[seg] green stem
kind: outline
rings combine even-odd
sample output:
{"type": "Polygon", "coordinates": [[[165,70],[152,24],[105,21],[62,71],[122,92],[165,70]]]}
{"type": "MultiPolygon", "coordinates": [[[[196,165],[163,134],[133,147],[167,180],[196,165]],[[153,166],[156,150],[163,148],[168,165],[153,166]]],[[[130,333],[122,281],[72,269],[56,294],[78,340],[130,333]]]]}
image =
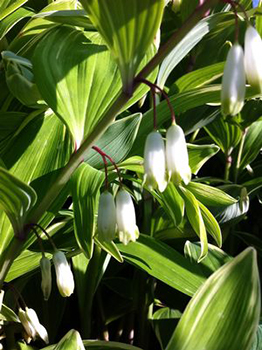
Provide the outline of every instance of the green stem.
{"type": "MultiPolygon", "coordinates": [[[[37,223],[48,209],[54,200],[59,194],[74,172],[80,164],[85,159],[85,155],[89,149],[113,121],[116,116],[123,108],[130,98],[130,96],[122,92],[109,108],[104,116],[100,121],[92,132],[83,143],[76,153],[73,154],[68,163],[63,169],[55,183],[50,188],[43,199],[38,206],[29,217],[28,221],[25,223],[25,227],[33,223],[37,223]]],[[[151,60],[134,79],[133,92],[137,89],[140,84],[139,80],[147,77],[163,60],[185,36],[202,18],[206,12],[208,10],[219,2],[219,0],[206,0],[202,5],[198,7],[187,20],[172,36],[160,49],[156,55],[151,60]]],[[[0,258],[0,290],[13,260],[18,256],[23,247],[24,242],[15,240],[13,240],[9,246],[5,256],[0,258]],[[5,261],[8,256],[9,261],[5,261]]]]}
{"type": "Polygon", "coordinates": [[[240,143],[238,153],[236,165],[235,170],[235,183],[237,183],[239,172],[240,166],[243,150],[244,145],[247,132],[247,129],[244,129],[240,143]]]}
{"type": "Polygon", "coordinates": [[[87,273],[85,277],[89,281],[88,287],[86,291],[86,301],[84,309],[82,311],[84,314],[83,322],[81,323],[82,327],[82,334],[83,338],[90,338],[91,334],[92,314],[92,309],[94,297],[94,295],[96,291],[99,271],[100,263],[101,252],[101,248],[96,245],[94,245],[94,250],[93,255],[90,261],[87,269],[87,273]]]}
{"type": "Polygon", "coordinates": [[[226,160],[225,170],[224,179],[227,180],[229,179],[230,170],[232,165],[232,161],[231,152],[233,150],[229,150],[226,154],[225,156],[226,160]]]}

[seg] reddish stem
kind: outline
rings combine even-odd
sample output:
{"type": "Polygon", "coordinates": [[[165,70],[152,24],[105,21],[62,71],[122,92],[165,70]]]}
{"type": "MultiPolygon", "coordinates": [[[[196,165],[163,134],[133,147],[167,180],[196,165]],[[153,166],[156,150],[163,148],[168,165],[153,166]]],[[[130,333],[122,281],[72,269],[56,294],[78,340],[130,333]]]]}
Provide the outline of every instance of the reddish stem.
{"type": "Polygon", "coordinates": [[[106,157],[110,161],[116,170],[119,178],[120,186],[122,186],[122,183],[120,171],[113,159],[107,154],[98,147],[96,146],[92,146],[93,149],[99,153],[102,157],[105,167],[105,185],[108,190],[108,175],[107,166],[107,162],[106,157]]]}
{"type": "Polygon", "coordinates": [[[172,122],[176,122],[174,110],[171,104],[168,96],[163,89],[162,89],[157,85],[153,83],[148,81],[148,80],[140,77],[138,81],[143,83],[147,85],[151,88],[151,92],[153,87],[155,93],[155,90],[157,90],[163,95],[167,103],[170,110],[172,122]]]}

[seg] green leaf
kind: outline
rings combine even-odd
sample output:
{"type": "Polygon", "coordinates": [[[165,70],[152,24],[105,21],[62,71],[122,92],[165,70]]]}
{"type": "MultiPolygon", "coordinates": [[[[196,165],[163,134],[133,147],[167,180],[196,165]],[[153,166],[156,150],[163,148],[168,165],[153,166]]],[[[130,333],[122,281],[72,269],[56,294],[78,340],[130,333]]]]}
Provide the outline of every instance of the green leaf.
{"type": "Polygon", "coordinates": [[[4,304],[2,304],[2,308],[0,314],[0,320],[3,321],[13,322],[17,322],[19,323],[20,321],[18,317],[13,310],[8,307],[4,304]]]}
{"type": "Polygon", "coordinates": [[[184,201],[179,194],[174,184],[170,182],[163,193],[162,193],[158,196],[157,197],[163,208],[173,221],[176,226],[178,226],[181,222],[184,216],[184,210],[185,208],[184,201]]]}
{"type": "Polygon", "coordinates": [[[199,237],[201,242],[201,253],[198,260],[199,262],[207,255],[208,251],[208,246],[207,235],[205,226],[203,218],[201,212],[198,200],[195,197],[189,190],[181,186],[179,186],[179,191],[185,202],[186,213],[189,221],[192,227],[199,237]]]}
{"type": "Polygon", "coordinates": [[[79,332],[73,329],[71,329],[71,330],[67,332],[65,336],[61,339],[57,345],[52,345],[44,348],[41,350],[82,350],[83,348],[83,343],[80,335],[79,332]]]}
{"type": "Polygon", "coordinates": [[[222,245],[222,236],[220,228],[218,223],[215,218],[211,213],[202,203],[198,201],[199,206],[201,211],[202,216],[207,232],[213,237],[219,247],[223,246],[222,245]]]}
{"type": "Polygon", "coordinates": [[[65,24],[73,26],[82,27],[86,29],[87,30],[93,30],[94,28],[93,24],[91,22],[87,16],[86,11],[82,10],[60,10],[56,11],[52,10],[54,11],[42,12],[41,12],[35,15],[34,18],[43,18],[50,21],[57,23],[65,24]]]}
{"type": "MultiPolygon", "coordinates": [[[[177,115],[179,115],[194,108],[205,105],[205,104],[220,105],[221,85],[212,85],[210,86],[193,89],[189,91],[182,92],[169,97],[170,102],[175,110],[177,115]]],[[[148,134],[152,131],[153,109],[149,109],[143,116],[138,134],[137,139],[132,150],[132,155],[142,155],[143,153],[144,146],[145,140],[148,134]],[[141,142],[142,139],[144,142],[141,142]]],[[[165,100],[160,102],[157,106],[157,112],[158,126],[169,121],[171,122],[170,110],[165,100]]],[[[246,93],[246,98],[252,98],[257,96],[253,89],[247,86],[246,93]]],[[[185,124],[184,132],[188,132],[188,129],[192,129],[192,125],[190,123],[189,127],[185,124]]],[[[212,113],[211,116],[209,115],[206,117],[213,119],[212,113]]],[[[217,111],[214,112],[215,116],[217,115],[217,111]]]]}
{"type": "Polygon", "coordinates": [[[118,248],[114,242],[112,241],[110,242],[100,241],[98,237],[95,237],[95,243],[106,252],[112,256],[115,259],[119,262],[122,263],[124,260],[118,248]]]}
{"type": "Polygon", "coordinates": [[[255,159],[259,153],[261,148],[262,148],[262,140],[261,136],[262,130],[262,121],[258,121],[253,123],[252,124],[248,129],[245,139],[240,165],[240,169],[243,169],[255,159]]]}
{"type": "Polygon", "coordinates": [[[155,333],[160,344],[162,349],[165,349],[167,343],[170,338],[177,323],[182,314],[179,310],[177,310],[171,309],[167,307],[163,307],[163,308],[157,310],[153,315],[151,320],[150,320],[153,327],[155,333]]]}
{"type": "MultiPolygon", "coordinates": [[[[43,113],[37,110],[28,115],[21,124],[17,123],[18,128],[13,130],[9,137],[8,147],[3,151],[2,158],[10,172],[24,182],[28,184],[38,178],[37,184],[32,184],[36,191],[39,202],[52,182],[56,181],[59,168],[63,167],[68,160],[72,151],[72,146],[69,135],[61,121],[49,110],[43,113]]],[[[5,232],[5,234],[0,234],[0,252],[3,252],[13,236],[12,228],[5,214],[0,213],[0,232],[5,232]]],[[[54,216],[52,210],[56,210],[54,206],[50,211],[48,220],[39,222],[45,227],[54,216]]],[[[59,204],[62,205],[66,198],[66,194],[61,197],[62,203],[59,204]]],[[[61,196],[58,196],[55,202],[59,202],[61,196]]]]}
{"type": "MultiPolygon", "coordinates": [[[[211,244],[208,244],[208,253],[206,257],[199,264],[200,267],[203,273],[206,277],[209,277],[212,273],[216,271],[226,263],[230,261],[231,261],[232,258],[219,248],[211,244]]],[[[189,241],[186,241],[184,248],[184,253],[186,257],[190,259],[190,261],[197,263],[198,259],[201,249],[201,245],[198,241],[193,243],[189,241]]]]}
{"type": "Polygon", "coordinates": [[[219,151],[219,147],[215,145],[197,145],[189,144],[187,145],[188,149],[189,159],[189,163],[191,170],[193,174],[197,175],[198,172],[205,163],[219,151]]]}
{"type": "Polygon", "coordinates": [[[225,154],[230,154],[233,149],[237,146],[240,141],[242,136],[242,132],[239,126],[236,125],[228,122],[224,120],[221,116],[220,116],[207,126],[206,125],[205,129],[210,136],[216,143],[225,154]]]}
{"type": "Polygon", "coordinates": [[[93,250],[93,238],[95,231],[95,216],[100,188],[104,180],[104,176],[102,172],[98,171],[86,164],[82,164],[73,175],[71,179],[71,183],[75,225],[75,235],[79,246],[90,260],[93,250]]]}
{"type": "Polygon", "coordinates": [[[233,204],[237,202],[237,200],[223,191],[215,187],[200,183],[191,181],[187,186],[187,190],[188,188],[200,202],[207,206],[212,206],[216,207],[227,206],[233,204]]]}
{"type": "Polygon", "coordinates": [[[118,244],[117,245],[123,256],[126,261],[142,269],[152,276],[174,288],[188,295],[192,296],[203,282],[203,277],[197,265],[191,263],[174,249],[163,243],[151,237],[140,234],[138,241],[129,243],[128,245],[118,244]]]}
{"type": "Polygon", "coordinates": [[[250,350],[261,350],[262,348],[262,325],[259,325],[257,331],[255,339],[250,350]]]}
{"type": "MultiPolygon", "coordinates": [[[[117,164],[126,158],[135,140],[142,117],[141,113],[137,113],[135,114],[121,119],[115,122],[111,125],[109,127],[102,136],[96,143],[96,146],[112,157],[117,164]]],[[[86,154],[85,159],[88,163],[90,165],[97,168],[103,168],[104,164],[101,156],[94,150],[90,149],[86,154]]]]}
{"type": "Polygon", "coordinates": [[[203,19],[193,28],[191,30],[175,47],[171,52],[164,60],[161,65],[158,77],[157,84],[163,88],[168,77],[172,71],[177,65],[190,51],[194,46],[198,44],[201,39],[224,18],[229,15],[225,13],[218,13],[213,15],[212,15],[203,19]]]}
{"type": "Polygon", "coordinates": [[[29,212],[32,208],[36,202],[37,196],[33,188],[27,185],[12,175],[6,170],[4,168],[0,168],[0,209],[4,210],[10,221],[13,227],[15,235],[19,236],[19,233],[22,231],[24,223],[29,212]]]}
{"type": "Polygon", "coordinates": [[[161,22],[164,6],[164,0],[130,0],[126,3],[121,0],[109,0],[105,1],[97,0],[81,0],[82,5],[86,10],[91,20],[102,36],[110,49],[117,63],[120,70],[123,84],[123,89],[128,93],[132,92],[133,79],[140,63],[150,45],[153,41],[161,22]]]}
{"type": "Polygon", "coordinates": [[[7,17],[7,16],[11,14],[25,4],[28,0],[18,0],[14,2],[9,6],[2,11],[0,17],[0,21],[1,21],[7,17]]]}
{"type": "MultiPolygon", "coordinates": [[[[40,265],[39,265],[41,257],[42,257],[42,253],[35,252],[28,250],[24,250],[14,261],[5,279],[6,282],[9,282],[21,276],[38,268],[39,268],[40,265]]],[[[47,253],[46,252],[46,256],[51,259],[51,254],[47,253]]],[[[39,286],[39,293],[41,292],[40,285],[39,286]]]]}
{"type": "Polygon", "coordinates": [[[180,93],[181,92],[182,92],[201,87],[210,83],[222,76],[225,62],[220,62],[209,66],[195,70],[195,71],[188,73],[179,78],[174,84],[180,93]]]}
{"type": "MultiPolygon", "coordinates": [[[[121,81],[117,66],[111,55],[98,33],[94,32],[85,32],[64,26],[62,27],[49,30],[37,46],[33,60],[35,77],[37,85],[42,96],[48,104],[67,126],[73,138],[76,148],[78,148],[83,140],[94,130],[108,108],[121,91],[121,81]]],[[[142,86],[132,99],[128,103],[129,106],[138,100],[148,89],[148,87],[142,86]]],[[[145,64],[153,54],[152,47],[147,53],[142,63],[145,64]]],[[[155,76],[155,71],[151,76],[155,76]]]]}
{"type": "Polygon", "coordinates": [[[14,12],[1,21],[0,22],[0,40],[2,40],[7,33],[18,23],[25,18],[34,16],[34,12],[24,8],[20,8],[14,12]]]}
{"type": "Polygon", "coordinates": [[[166,350],[217,350],[226,349],[237,350],[241,349],[249,350],[254,339],[258,324],[260,312],[260,299],[259,276],[256,260],[256,253],[254,249],[248,248],[231,261],[212,274],[192,298],[182,316],[166,350]]]}
{"type": "MultiPolygon", "coordinates": [[[[32,18],[22,29],[14,39],[13,39],[8,48],[10,51],[17,52],[21,55],[27,54],[32,52],[41,37],[45,31],[53,27],[58,26],[58,24],[53,23],[43,18],[32,18]],[[31,39],[34,38],[34,40],[31,39]]],[[[49,11],[70,10],[74,10],[76,6],[76,0],[65,0],[59,1],[52,2],[41,10],[40,13],[49,11]]]]}

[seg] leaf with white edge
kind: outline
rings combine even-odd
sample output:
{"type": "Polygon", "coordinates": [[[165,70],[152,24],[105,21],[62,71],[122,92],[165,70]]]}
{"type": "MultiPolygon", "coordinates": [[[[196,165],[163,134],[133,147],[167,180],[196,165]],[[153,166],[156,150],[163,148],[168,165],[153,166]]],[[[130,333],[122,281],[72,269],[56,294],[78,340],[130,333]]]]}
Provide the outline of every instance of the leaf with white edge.
{"type": "Polygon", "coordinates": [[[192,181],[187,185],[187,189],[189,189],[200,202],[207,206],[218,207],[224,206],[228,206],[237,202],[237,200],[225,192],[215,187],[204,184],[197,182],[192,181]]]}
{"type": "Polygon", "coordinates": [[[262,350],[262,325],[259,325],[257,331],[255,339],[250,350],[262,350]]]}
{"type": "Polygon", "coordinates": [[[261,136],[262,130],[262,120],[255,122],[248,128],[244,143],[242,155],[240,165],[240,169],[243,169],[255,159],[259,153],[262,147],[262,140],[261,136]]]}
{"type": "Polygon", "coordinates": [[[195,70],[195,71],[188,73],[179,78],[174,84],[180,93],[181,92],[186,91],[206,85],[217,79],[223,75],[223,71],[225,62],[220,62],[209,66],[195,70]]]}
{"type": "Polygon", "coordinates": [[[164,0],[130,0],[126,1],[118,0],[80,0],[83,6],[87,12],[91,20],[109,47],[118,65],[122,79],[124,91],[128,93],[132,92],[133,79],[140,63],[150,45],[152,44],[160,25],[164,8],[164,0]]]}
{"type": "Polygon", "coordinates": [[[3,168],[0,168],[0,209],[4,210],[10,221],[13,227],[14,232],[17,236],[20,233],[26,220],[28,214],[36,202],[37,196],[33,188],[27,185],[23,182],[9,173],[8,171],[3,168]]]}
{"type": "Polygon", "coordinates": [[[202,216],[207,232],[213,237],[219,247],[223,246],[222,245],[222,235],[220,227],[217,221],[210,211],[200,202],[198,201],[199,206],[201,211],[202,216]]]}
{"type": "Polygon", "coordinates": [[[198,262],[200,262],[207,255],[208,251],[208,246],[207,235],[204,221],[202,216],[201,211],[198,200],[195,197],[189,190],[181,186],[179,186],[179,192],[184,200],[185,201],[185,205],[187,217],[192,227],[196,233],[199,237],[201,242],[201,253],[199,257],[198,262]]]}
{"type": "Polygon", "coordinates": [[[71,329],[71,330],[67,332],[65,336],[55,345],[52,345],[44,348],[41,350],[85,350],[85,348],[79,332],[73,329],[71,329]]]}
{"type": "Polygon", "coordinates": [[[210,16],[203,19],[193,28],[191,30],[175,47],[171,52],[163,61],[161,65],[158,77],[157,84],[163,88],[168,77],[172,71],[176,66],[190,51],[194,46],[198,44],[201,39],[224,18],[229,15],[226,13],[219,13],[210,16]]]}
{"type": "Polygon", "coordinates": [[[26,3],[29,0],[16,0],[6,8],[1,11],[0,17],[0,21],[1,21],[6,18],[6,17],[14,12],[26,3]]]}
{"type": "Polygon", "coordinates": [[[252,248],[248,248],[232,260],[223,266],[210,276],[193,297],[187,306],[165,350],[219,350],[224,349],[237,350],[242,349],[248,350],[251,348],[257,329],[260,313],[260,295],[259,274],[256,259],[256,251],[252,248]]]}
{"type": "Polygon", "coordinates": [[[100,188],[102,186],[104,179],[104,173],[93,168],[87,164],[81,164],[77,170],[76,170],[71,179],[71,185],[73,202],[74,218],[74,227],[76,239],[80,248],[81,248],[89,260],[92,256],[93,250],[93,240],[95,232],[96,221],[95,220],[95,215],[97,211],[97,207],[100,188]]]}
{"type": "Polygon", "coordinates": [[[231,152],[238,144],[240,141],[242,136],[242,132],[239,126],[236,125],[228,122],[219,116],[218,118],[217,118],[211,123],[205,127],[205,129],[209,135],[218,146],[219,146],[223,153],[227,154],[231,152]]]}
{"type": "Polygon", "coordinates": [[[212,157],[217,153],[219,152],[219,147],[213,144],[209,145],[201,145],[187,144],[189,159],[189,163],[192,173],[196,175],[203,165],[212,157]]]}
{"type": "Polygon", "coordinates": [[[169,246],[160,241],[157,240],[152,237],[140,234],[139,238],[136,242],[132,242],[127,245],[117,244],[118,247],[124,258],[124,260],[147,272],[147,273],[174,288],[190,296],[194,294],[203,282],[205,278],[197,264],[191,264],[185,257],[169,246]]]}
{"type": "Polygon", "coordinates": [[[166,212],[171,218],[176,226],[178,226],[181,222],[183,220],[185,208],[184,201],[178,192],[174,184],[170,182],[166,188],[164,192],[163,192],[157,196],[158,201],[160,202],[163,208],[166,212]]]}
{"type": "MultiPolygon", "coordinates": [[[[36,83],[43,98],[52,109],[67,126],[73,138],[76,148],[78,148],[82,142],[96,127],[111,104],[119,94],[121,90],[121,78],[116,64],[98,32],[86,32],[65,26],[49,30],[36,47],[33,59],[34,71],[36,83]]],[[[134,103],[148,91],[148,87],[143,84],[124,108],[134,103]]],[[[154,53],[153,47],[150,47],[143,59],[143,65],[151,58],[154,53]]],[[[151,74],[150,79],[154,78],[156,71],[151,74]]]]}
{"type": "MultiPolygon", "coordinates": [[[[83,340],[83,343],[86,350],[136,350],[142,350],[142,349],[135,346],[123,343],[111,341],[91,340],[83,340]]],[[[72,348],[70,347],[58,349],[53,345],[51,345],[40,350],[81,350],[79,349],[72,348]]]]}
{"type": "MultiPolygon", "coordinates": [[[[233,258],[228,255],[221,249],[211,244],[208,244],[208,253],[206,257],[199,264],[199,266],[206,277],[208,277],[226,263],[232,260],[232,259],[233,258]]],[[[194,242],[186,241],[186,242],[184,246],[184,254],[186,258],[190,259],[190,261],[197,263],[199,255],[201,250],[201,246],[200,242],[194,242]]]]}
{"type": "Polygon", "coordinates": [[[119,262],[122,263],[124,260],[118,248],[114,242],[112,241],[110,242],[100,241],[97,235],[95,238],[95,242],[96,244],[110,255],[119,262]]]}
{"type": "Polygon", "coordinates": [[[93,25],[87,16],[86,11],[82,10],[61,10],[57,11],[53,10],[54,11],[41,12],[35,15],[34,18],[43,18],[50,21],[57,23],[65,24],[73,26],[82,27],[86,29],[87,30],[94,30],[94,26],[93,25]]]}
{"type": "Polygon", "coordinates": [[[31,17],[34,15],[34,12],[24,8],[20,8],[17,10],[0,22],[0,40],[2,40],[7,33],[19,22],[23,20],[24,18],[31,17]]]}

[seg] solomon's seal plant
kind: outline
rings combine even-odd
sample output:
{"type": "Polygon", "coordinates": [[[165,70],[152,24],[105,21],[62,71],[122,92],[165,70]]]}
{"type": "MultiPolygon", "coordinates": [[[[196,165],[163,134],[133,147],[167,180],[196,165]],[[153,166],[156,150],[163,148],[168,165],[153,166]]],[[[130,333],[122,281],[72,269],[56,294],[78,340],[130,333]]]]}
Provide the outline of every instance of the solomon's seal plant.
{"type": "Polygon", "coordinates": [[[262,78],[261,9],[254,8],[252,0],[68,0],[50,1],[0,0],[0,312],[0,350],[39,350],[50,341],[47,349],[170,350],[256,350],[261,347],[259,268],[261,264],[261,221],[258,214],[261,210],[262,146],[262,78]],[[50,289],[56,280],[58,288],[50,289]]]}

